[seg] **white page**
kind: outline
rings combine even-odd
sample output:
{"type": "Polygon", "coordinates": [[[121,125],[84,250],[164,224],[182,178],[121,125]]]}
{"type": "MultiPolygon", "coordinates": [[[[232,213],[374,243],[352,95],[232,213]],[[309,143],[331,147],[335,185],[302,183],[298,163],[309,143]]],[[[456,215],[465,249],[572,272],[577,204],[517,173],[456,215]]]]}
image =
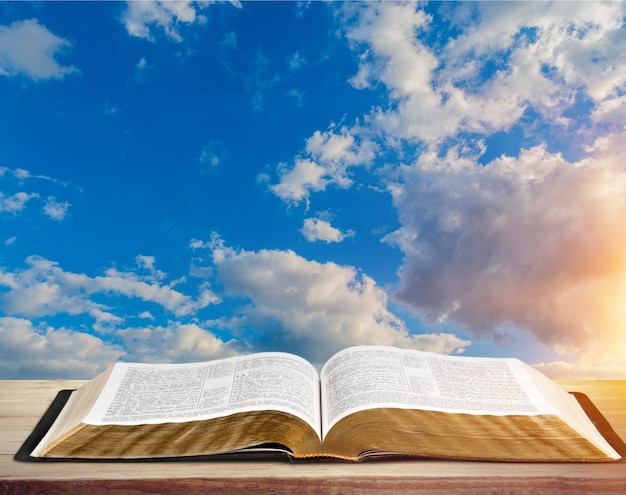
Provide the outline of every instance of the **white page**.
{"type": "Polygon", "coordinates": [[[514,414],[557,414],[556,409],[548,402],[527,373],[523,363],[515,359],[448,356],[431,353],[380,346],[360,346],[346,349],[336,354],[324,366],[321,373],[322,413],[322,431],[324,436],[334,424],[342,418],[354,412],[376,407],[415,408],[455,413],[503,415],[514,414]]]}
{"type": "Polygon", "coordinates": [[[320,435],[319,376],[312,365],[300,357],[284,353],[260,353],[252,355],[202,363],[157,365],[151,364],[117,363],[96,403],[85,419],[85,423],[97,425],[112,424],[130,425],[188,421],[214,418],[240,412],[266,410],[275,410],[293,414],[305,420],[320,435]]]}

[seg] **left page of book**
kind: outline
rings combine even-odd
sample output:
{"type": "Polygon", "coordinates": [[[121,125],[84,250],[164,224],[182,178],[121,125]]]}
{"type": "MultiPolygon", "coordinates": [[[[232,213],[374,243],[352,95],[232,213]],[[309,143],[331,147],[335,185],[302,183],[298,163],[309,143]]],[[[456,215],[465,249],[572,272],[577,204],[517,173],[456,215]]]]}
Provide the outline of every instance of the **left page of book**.
{"type": "Polygon", "coordinates": [[[119,363],[74,392],[46,435],[32,453],[31,457],[93,459],[143,459],[200,456],[264,449],[270,444],[283,446],[280,452],[305,453],[320,450],[319,377],[314,367],[298,356],[284,353],[259,353],[253,355],[193,364],[153,364],[119,363]]]}
{"type": "Polygon", "coordinates": [[[87,424],[98,425],[118,424],[123,425],[153,424],[167,422],[180,422],[209,419],[241,412],[271,410],[286,412],[305,420],[321,437],[320,422],[319,377],[314,367],[304,359],[287,353],[261,353],[208,362],[188,364],[151,364],[117,363],[94,406],[83,421],[87,424]]]}

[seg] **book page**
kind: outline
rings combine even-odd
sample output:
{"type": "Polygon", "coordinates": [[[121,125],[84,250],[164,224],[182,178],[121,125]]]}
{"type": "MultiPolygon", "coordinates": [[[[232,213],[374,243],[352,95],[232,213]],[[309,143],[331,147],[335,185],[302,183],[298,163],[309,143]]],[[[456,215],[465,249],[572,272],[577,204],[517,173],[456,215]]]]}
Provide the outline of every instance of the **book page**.
{"type": "Polygon", "coordinates": [[[116,364],[100,396],[83,422],[96,425],[114,424],[125,425],[150,424],[208,419],[248,411],[276,410],[292,414],[305,420],[320,435],[319,377],[314,367],[304,359],[294,355],[283,353],[260,353],[252,355],[194,364],[167,364],[163,365],[123,363],[116,364]]]}
{"type": "Polygon", "coordinates": [[[525,370],[523,363],[515,359],[450,356],[391,347],[363,346],[346,349],[333,356],[322,369],[321,378],[322,408],[322,426],[323,436],[337,421],[354,412],[377,407],[412,408],[457,413],[503,415],[516,414],[556,414],[556,410],[546,399],[525,370]]]}

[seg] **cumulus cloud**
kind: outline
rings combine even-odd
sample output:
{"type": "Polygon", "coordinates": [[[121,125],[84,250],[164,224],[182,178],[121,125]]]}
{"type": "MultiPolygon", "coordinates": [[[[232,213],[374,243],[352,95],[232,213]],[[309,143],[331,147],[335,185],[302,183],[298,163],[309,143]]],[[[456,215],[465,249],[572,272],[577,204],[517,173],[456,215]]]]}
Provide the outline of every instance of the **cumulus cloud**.
{"type": "MultiPolygon", "coordinates": [[[[625,208],[624,131],[626,72],[626,38],[623,27],[626,5],[620,2],[584,3],[541,2],[440,4],[435,12],[415,3],[378,2],[341,5],[340,13],[345,35],[358,57],[359,68],[350,81],[355,89],[387,88],[387,101],[371,109],[351,127],[342,128],[346,136],[375,140],[381,153],[396,152],[396,163],[373,161],[391,193],[402,227],[384,239],[400,248],[405,256],[396,298],[432,322],[454,321],[478,336],[497,339],[505,329],[528,330],[542,342],[575,359],[589,372],[593,357],[602,362],[602,354],[583,353],[590,345],[616,356],[625,337],[626,315],[621,309],[626,295],[625,208]],[[512,155],[480,160],[488,149],[486,140],[498,132],[508,132],[514,125],[532,139],[526,149],[521,148],[512,155]],[[433,14],[455,31],[452,37],[439,39],[432,30],[433,14]],[[555,151],[553,138],[560,139],[564,154],[555,151]]],[[[323,134],[310,138],[307,157],[317,164],[323,155],[314,146],[323,134]]],[[[322,192],[331,180],[326,172],[327,182],[315,188],[300,182],[302,193],[322,192]]]]}
{"type": "Polygon", "coordinates": [[[342,242],[346,237],[350,237],[354,235],[354,231],[350,230],[345,233],[334,227],[328,222],[319,218],[305,218],[301,232],[308,241],[311,242],[322,241],[327,243],[342,242]]]}
{"type": "MultiPolygon", "coordinates": [[[[376,171],[392,195],[401,228],[384,238],[405,253],[396,300],[411,307],[430,322],[454,322],[479,337],[497,340],[511,329],[531,332],[538,340],[574,360],[590,375],[594,358],[604,376],[625,350],[617,344],[626,339],[626,313],[621,309],[626,295],[626,224],[624,127],[626,75],[625,3],[619,2],[586,3],[540,2],[439,4],[435,10],[414,2],[343,3],[337,10],[347,39],[359,60],[358,69],[349,81],[356,90],[386,89],[386,97],[350,125],[314,132],[292,164],[281,164],[272,191],[289,204],[307,203],[330,186],[346,189],[354,186],[349,167],[363,165],[376,171]],[[510,154],[487,159],[488,139],[517,127],[529,143],[510,154]],[[439,39],[432,29],[434,15],[451,29],[454,35],[439,39]],[[596,353],[585,352],[590,347],[603,350],[596,353]]],[[[308,218],[302,231],[309,238],[339,238],[331,226],[308,218]]],[[[559,370],[559,363],[543,364],[544,369],[559,370]]]]}
{"type": "Polygon", "coordinates": [[[449,353],[460,351],[470,343],[450,334],[430,335],[410,335],[404,323],[389,310],[387,294],[371,278],[351,267],[308,260],[291,251],[263,250],[256,252],[232,249],[224,246],[222,242],[214,240],[201,246],[210,247],[218,278],[224,286],[225,295],[249,300],[234,317],[224,319],[221,324],[232,329],[244,329],[254,333],[247,342],[256,349],[290,349],[318,363],[323,362],[333,353],[346,346],[364,344],[396,345],[402,347],[415,347],[449,353]]]}
{"type": "Polygon", "coordinates": [[[236,341],[224,342],[215,336],[210,329],[205,329],[196,324],[186,324],[171,321],[167,326],[139,327],[126,326],[116,331],[117,344],[103,341],[100,337],[80,331],[58,328],[42,323],[35,326],[31,320],[13,317],[0,317],[0,376],[7,379],[16,378],[67,378],[86,379],[91,378],[120,359],[136,362],[195,362],[232,356],[240,353],[236,341]]]}
{"type": "Polygon", "coordinates": [[[64,270],[56,263],[33,255],[26,260],[27,268],[18,271],[0,267],[0,309],[4,317],[0,317],[0,376],[7,378],[34,378],[43,376],[65,378],[90,378],[117,360],[174,362],[206,360],[237,354],[240,350],[236,341],[225,342],[213,333],[211,326],[203,326],[192,322],[198,311],[220,300],[203,282],[198,295],[194,298],[170,287],[185,280],[181,279],[166,284],[167,275],[155,267],[155,257],[141,255],[136,258],[137,266],[135,271],[108,270],[104,276],[93,277],[64,270]],[[71,316],[75,327],[71,330],[65,327],[56,328],[52,322],[63,314],[71,316]],[[166,315],[167,324],[161,324],[149,310],[136,310],[144,306],[166,315]],[[124,303],[124,298],[135,299],[139,304],[124,303]],[[135,326],[139,320],[143,326],[135,326]]]}
{"type": "Polygon", "coordinates": [[[135,272],[122,272],[114,268],[106,270],[105,275],[93,277],[63,270],[58,263],[36,256],[26,258],[27,268],[12,271],[4,267],[0,268],[0,288],[9,289],[0,293],[0,307],[5,314],[35,318],[63,313],[71,315],[88,315],[95,319],[97,328],[119,325],[124,321],[123,317],[116,315],[110,307],[102,302],[97,302],[93,296],[97,294],[124,296],[159,305],[165,310],[177,316],[187,316],[200,309],[219,301],[219,297],[208,288],[203,288],[195,299],[155,279],[155,272],[149,258],[140,257],[139,262],[151,272],[148,276],[143,277],[135,272]]]}
{"type": "Polygon", "coordinates": [[[359,69],[350,82],[358,89],[386,87],[387,102],[370,109],[352,126],[331,126],[327,131],[315,131],[307,141],[304,152],[290,163],[278,165],[278,182],[269,187],[283,201],[293,204],[308,203],[312,194],[322,192],[332,185],[346,190],[354,185],[348,168],[360,165],[371,166],[380,153],[390,149],[401,150],[408,145],[440,154],[453,145],[477,158],[486,151],[484,139],[500,131],[508,131],[515,125],[523,125],[536,136],[539,126],[562,133],[579,134],[579,147],[590,142],[583,139],[588,130],[566,115],[580,99],[591,98],[597,107],[587,118],[611,117],[617,126],[624,112],[623,95],[626,73],[626,39],[622,26],[625,8],[623,3],[603,3],[596,9],[591,3],[579,2],[571,8],[561,2],[518,2],[514,4],[483,2],[440,7],[442,17],[459,34],[433,44],[432,16],[418,3],[367,2],[343,4],[339,10],[345,35],[359,58],[359,69]],[[524,120],[530,111],[537,115],[533,120],[524,120]]]}
{"type": "MultiPolygon", "coordinates": [[[[194,1],[147,0],[143,1],[129,1],[123,15],[123,23],[129,35],[155,42],[155,28],[164,32],[167,37],[180,43],[183,39],[181,32],[181,27],[195,25],[204,25],[207,21],[206,15],[202,12],[214,1],[194,1]]],[[[240,2],[230,2],[234,6],[241,8],[240,2]]]]}
{"type": "Polygon", "coordinates": [[[394,190],[394,198],[402,224],[401,229],[386,238],[402,249],[406,258],[400,271],[401,285],[396,297],[432,320],[454,320],[476,335],[493,335],[501,328],[511,325],[531,331],[539,340],[554,347],[577,352],[601,342],[614,342],[625,338],[626,313],[622,309],[626,291],[626,198],[626,176],[624,172],[624,136],[614,136],[610,139],[597,141],[590,157],[572,164],[558,154],[551,154],[542,146],[523,151],[518,158],[502,157],[484,166],[455,162],[453,157],[432,164],[425,158],[405,172],[406,182],[394,190]]]}
{"type": "Polygon", "coordinates": [[[124,355],[125,351],[119,345],[106,343],[99,338],[89,334],[64,328],[56,329],[46,325],[35,327],[30,320],[12,317],[0,317],[0,376],[7,379],[16,378],[71,378],[86,379],[91,378],[124,355]]]}
{"type": "Polygon", "coordinates": [[[219,301],[219,297],[208,289],[204,289],[195,299],[168,286],[153,282],[141,280],[134,272],[121,272],[114,268],[109,268],[104,277],[96,277],[89,281],[90,291],[97,292],[110,292],[140,299],[146,302],[154,302],[176,315],[181,316],[189,315],[198,310],[219,301]]]}
{"type": "Polygon", "coordinates": [[[13,22],[10,26],[0,26],[0,75],[11,76],[22,74],[34,80],[55,79],[61,79],[77,70],[74,66],[62,66],[56,58],[65,50],[71,47],[71,42],[57,36],[33,19],[13,22]]]}
{"type": "Polygon", "coordinates": [[[283,200],[291,203],[298,204],[303,200],[308,200],[311,191],[315,192],[324,190],[329,182],[327,175],[327,170],[323,167],[309,159],[297,159],[291,168],[286,164],[281,164],[278,169],[280,178],[280,182],[269,187],[273,193],[283,200]]]}
{"type": "Polygon", "coordinates": [[[64,219],[70,207],[70,203],[65,201],[61,202],[57,201],[55,198],[50,196],[46,200],[43,210],[46,215],[52,219],[60,221],[64,219]]]}
{"type": "Polygon", "coordinates": [[[36,193],[32,193],[18,192],[14,194],[10,195],[5,195],[0,191],[0,213],[5,212],[15,214],[23,210],[29,200],[40,196],[36,193]]]}
{"type": "Polygon", "coordinates": [[[172,1],[158,1],[127,2],[127,6],[123,16],[123,21],[127,31],[132,36],[148,39],[154,41],[151,30],[155,25],[162,29],[168,37],[176,41],[182,41],[178,26],[181,24],[188,24],[196,22],[197,18],[197,12],[194,2],[190,1],[170,2],[172,1]]]}
{"type": "Polygon", "coordinates": [[[278,166],[279,182],[270,186],[271,191],[284,201],[293,204],[298,204],[302,201],[308,202],[311,192],[319,192],[324,190],[331,184],[343,189],[349,188],[353,183],[349,175],[349,167],[358,166],[369,166],[375,157],[377,146],[373,141],[367,138],[358,138],[345,128],[337,129],[333,127],[325,132],[315,131],[313,135],[307,139],[305,147],[305,154],[295,159],[293,165],[283,163],[278,166]]]}
{"type": "Polygon", "coordinates": [[[432,43],[431,18],[417,3],[382,3],[349,6],[344,9],[345,32],[360,57],[360,67],[351,81],[356,88],[374,87],[382,82],[389,90],[389,104],[374,109],[364,117],[368,125],[390,140],[404,139],[418,141],[432,149],[436,149],[461,133],[489,134],[511,128],[530,108],[553,124],[564,125],[569,123],[563,111],[573,106],[581,93],[598,104],[621,97],[626,79],[625,37],[623,28],[624,4],[619,2],[600,3],[524,2],[509,3],[481,2],[442,7],[444,19],[459,33],[442,43],[432,43]]]}
{"type": "Polygon", "coordinates": [[[124,348],[128,354],[124,359],[128,361],[153,362],[196,362],[222,358],[239,354],[236,341],[223,342],[210,331],[194,323],[171,322],[166,326],[128,328],[120,329],[116,334],[124,344],[124,348]]]}

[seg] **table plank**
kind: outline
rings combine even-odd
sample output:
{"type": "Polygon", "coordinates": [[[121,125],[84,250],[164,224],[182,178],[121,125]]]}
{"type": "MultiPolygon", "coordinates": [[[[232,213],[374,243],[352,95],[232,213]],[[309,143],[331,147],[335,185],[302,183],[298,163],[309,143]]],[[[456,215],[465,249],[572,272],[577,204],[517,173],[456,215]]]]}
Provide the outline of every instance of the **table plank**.
{"type": "MultiPolygon", "coordinates": [[[[427,460],[384,461],[355,464],[328,462],[297,464],[280,461],[257,461],[106,463],[23,463],[14,461],[12,457],[60,389],[79,387],[83,381],[36,380],[32,381],[0,381],[0,494],[46,493],[139,494],[147,493],[174,494],[210,493],[239,494],[248,490],[257,493],[408,493],[419,489],[431,494],[504,493],[530,492],[540,494],[591,493],[624,493],[626,489],[626,463],[577,464],[535,463],[524,464],[427,460]]],[[[559,383],[566,389],[587,394],[604,415],[622,439],[626,439],[626,381],[565,381],[559,383]]]]}

